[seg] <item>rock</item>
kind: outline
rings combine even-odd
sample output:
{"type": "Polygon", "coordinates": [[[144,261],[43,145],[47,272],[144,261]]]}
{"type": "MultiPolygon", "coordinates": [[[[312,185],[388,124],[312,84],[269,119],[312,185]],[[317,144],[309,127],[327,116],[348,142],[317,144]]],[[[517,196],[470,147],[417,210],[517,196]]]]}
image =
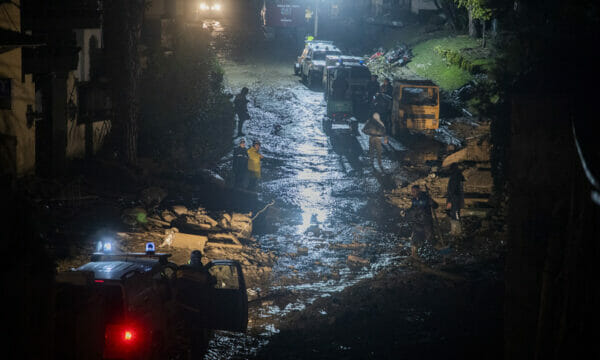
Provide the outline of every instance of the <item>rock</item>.
{"type": "Polygon", "coordinates": [[[231,228],[231,216],[227,215],[229,214],[224,214],[222,218],[220,219],[218,224],[222,229],[226,230],[230,230],[231,228]]]}
{"type": "Polygon", "coordinates": [[[185,206],[181,205],[176,205],[172,207],[173,212],[179,216],[189,214],[189,211],[185,206]]]}
{"type": "Polygon", "coordinates": [[[168,210],[164,210],[161,214],[162,219],[167,222],[169,222],[169,223],[175,219],[176,219],[176,216],[168,210]]]}
{"type": "Polygon", "coordinates": [[[490,162],[490,155],[491,145],[488,139],[481,139],[478,141],[470,141],[466,147],[454,153],[447,156],[443,161],[442,166],[447,167],[454,163],[462,162],[466,161],[483,162],[490,162]]]}
{"type": "Polygon", "coordinates": [[[195,217],[199,222],[201,224],[206,224],[210,225],[211,229],[213,227],[215,227],[218,225],[218,222],[209,216],[204,214],[196,213],[195,217]]]}
{"type": "Polygon", "coordinates": [[[148,208],[152,208],[156,207],[165,199],[168,194],[167,190],[157,187],[149,187],[149,188],[142,190],[140,194],[140,201],[148,208]]]}
{"type": "Polygon", "coordinates": [[[243,248],[243,247],[237,238],[233,234],[229,233],[219,233],[215,234],[209,234],[208,236],[209,242],[205,245],[207,246],[220,247],[235,248],[239,249],[243,248]]]}
{"type": "Polygon", "coordinates": [[[205,246],[208,241],[208,237],[199,235],[195,235],[175,232],[172,240],[171,246],[175,247],[191,249],[192,250],[198,250],[203,251],[205,246]]]}
{"type": "Polygon", "coordinates": [[[349,264],[350,265],[361,265],[366,266],[370,264],[369,260],[361,258],[357,256],[353,255],[348,255],[347,261],[349,264]]]}
{"type": "Polygon", "coordinates": [[[297,250],[297,254],[300,255],[308,255],[308,248],[306,247],[298,247],[297,250]]]}
{"type": "Polygon", "coordinates": [[[251,238],[252,230],[252,220],[249,214],[233,213],[231,218],[230,227],[231,230],[238,238],[249,239],[251,238]]]}
{"type": "Polygon", "coordinates": [[[170,229],[166,229],[165,232],[165,236],[163,237],[163,241],[161,245],[158,247],[164,247],[166,246],[170,247],[172,246],[175,235],[178,231],[178,229],[176,228],[172,228],[170,229]]]}

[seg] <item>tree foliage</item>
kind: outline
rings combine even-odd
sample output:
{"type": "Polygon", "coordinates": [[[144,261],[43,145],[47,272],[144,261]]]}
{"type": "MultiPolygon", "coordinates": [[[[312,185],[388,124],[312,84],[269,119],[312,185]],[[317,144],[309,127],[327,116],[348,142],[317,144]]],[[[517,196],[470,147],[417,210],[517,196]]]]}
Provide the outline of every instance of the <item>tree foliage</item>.
{"type": "Polygon", "coordinates": [[[148,66],[142,80],[142,112],[140,140],[141,156],[167,161],[178,168],[199,167],[219,159],[230,147],[234,123],[232,105],[228,96],[224,94],[222,86],[223,72],[207,45],[208,38],[189,33],[190,29],[178,37],[173,52],[167,55],[162,52],[158,52],[150,56],[148,66]]]}
{"type": "Polygon", "coordinates": [[[492,16],[492,10],[489,4],[488,0],[455,0],[459,8],[463,8],[467,9],[470,13],[473,19],[482,20],[490,20],[492,16]]]}

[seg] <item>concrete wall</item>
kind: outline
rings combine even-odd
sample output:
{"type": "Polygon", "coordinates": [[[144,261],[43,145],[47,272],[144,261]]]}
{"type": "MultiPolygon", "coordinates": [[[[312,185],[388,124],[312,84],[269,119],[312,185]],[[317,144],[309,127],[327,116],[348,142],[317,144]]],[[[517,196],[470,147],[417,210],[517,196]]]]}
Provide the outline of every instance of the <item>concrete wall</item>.
{"type": "MultiPolygon", "coordinates": [[[[9,163],[1,165],[10,167],[9,171],[16,171],[17,176],[32,173],[35,169],[35,124],[28,124],[26,116],[28,104],[35,112],[35,89],[31,75],[22,75],[22,51],[20,47],[11,50],[0,53],[0,78],[10,79],[11,85],[11,98],[10,109],[0,109],[0,134],[2,139],[12,139],[17,141],[13,153],[7,158],[2,160],[9,163]]],[[[3,3],[0,7],[0,28],[20,32],[20,15],[19,8],[13,4],[3,3]]],[[[20,1],[13,1],[17,6],[20,1]]]]}
{"type": "Polygon", "coordinates": [[[20,0],[13,0],[12,3],[4,3],[0,4],[0,28],[17,32],[21,32],[20,10],[19,8],[20,4],[20,0]]]}

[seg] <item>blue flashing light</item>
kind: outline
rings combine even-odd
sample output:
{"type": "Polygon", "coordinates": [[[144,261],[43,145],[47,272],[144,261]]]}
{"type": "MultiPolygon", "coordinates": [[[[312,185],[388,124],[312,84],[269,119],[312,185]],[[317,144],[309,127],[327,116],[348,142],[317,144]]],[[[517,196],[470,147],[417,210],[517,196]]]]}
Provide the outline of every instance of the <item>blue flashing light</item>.
{"type": "Polygon", "coordinates": [[[146,253],[149,254],[154,254],[155,252],[155,244],[153,242],[150,242],[146,243],[146,253]]]}
{"type": "Polygon", "coordinates": [[[108,253],[112,252],[113,248],[112,242],[111,239],[102,239],[104,240],[100,240],[97,245],[97,252],[104,252],[108,253]]]}

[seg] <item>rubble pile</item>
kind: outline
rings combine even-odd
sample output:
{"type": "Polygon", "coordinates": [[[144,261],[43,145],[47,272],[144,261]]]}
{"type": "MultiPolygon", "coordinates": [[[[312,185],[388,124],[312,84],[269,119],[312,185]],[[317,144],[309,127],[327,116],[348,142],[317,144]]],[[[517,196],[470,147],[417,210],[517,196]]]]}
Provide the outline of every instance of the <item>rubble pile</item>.
{"type": "Polygon", "coordinates": [[[144,191],[140,201],[145,204],[151,203],[154,210],[147,210],[142,207],[136,207],[123,210],[121,220],[131,227],[131,231],[118,233],[123,247],[121,251],[139,251],[147,241],[152,241],[156,243],[159,251],[171,253],[173,262],[181,264],[188,262],[190,252],[195,249],[202,251],[207,262],[212,260],[227,259],[239,261],[243,268],[246,283],[249,288],[265,286],[271,275],[272,267],[276,257],[275,254],[262,252],[256,245],[255,240],[252,236],[252,214],[221,212],[211,213],[202,207],[192,209],[182,205],[176,205],[169,208],[157,209],[158,204],[148,200],[148,191],[144,191]]]}
{"type": "Polygon", "coordinates": [[[405,44],[398,44],[393,48],[386,51],[380,48],[374,53],[368,57],[367,64],[372,73],[377,74],[390,74],[396,72],[398,68],[404,67],[413,57],[411,49],[405,44]]]}

